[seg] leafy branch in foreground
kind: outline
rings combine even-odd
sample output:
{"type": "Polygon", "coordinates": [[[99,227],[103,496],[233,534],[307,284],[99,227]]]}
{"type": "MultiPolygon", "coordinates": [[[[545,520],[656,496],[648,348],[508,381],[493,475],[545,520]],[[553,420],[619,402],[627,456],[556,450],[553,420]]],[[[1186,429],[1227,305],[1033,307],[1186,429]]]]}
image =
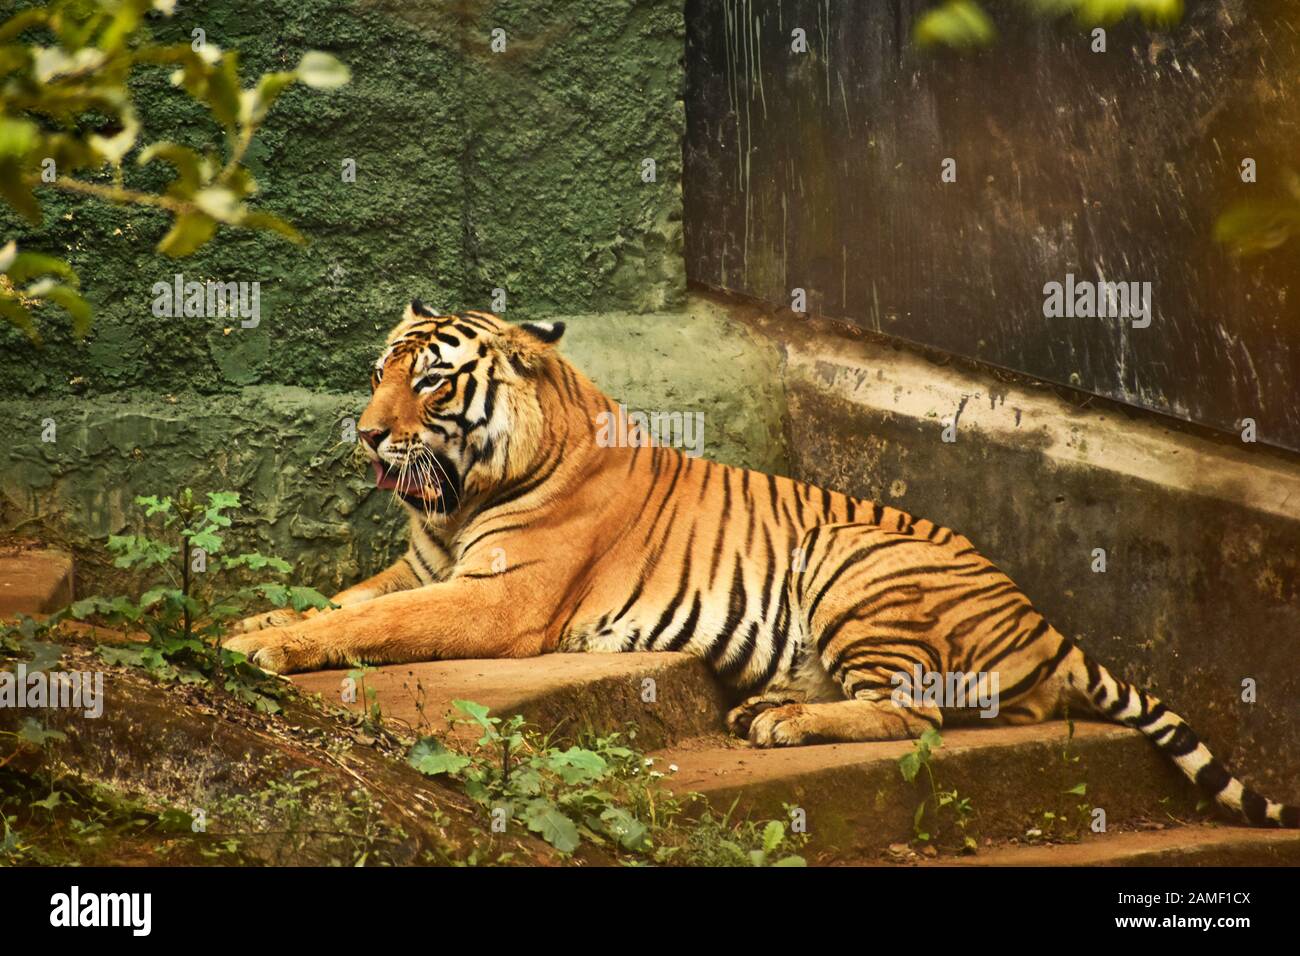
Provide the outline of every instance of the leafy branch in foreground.
{"type": "MultiPolygon", "coordinates": [[[[157,245],[158,251],[173,257],[188,256],[210,240],[220,225],[276,232],[298,243],[305,240],[291,224],[248,203],[259,187],[243,161],[254,136],[278,97],[293,83],[329,90],[349,83],[349,69],[327,53],[307,52],[294,70],[265,73],[249,87],[242,87],[237,53],[204,41],[164,45],[151,42],[147,26],[150,17],[171,15],[176,0],[56,0],[12,14],[0,24],[0,198],[34,227],[43,223],[37,188],[49,188],[114,203],[162,209],[172,215],[172,226],[157,245]],[[222,130],[225,142],[198,150],[172,142],[139,143],[143,126],[128,85],[134,71],[147,66],[172,67],[171,81],[208,110],[222,130]],[[130,188],[124,184],[123,163],[132,150],[139,165],[160,161],[172,166],[176,175],[159,194],[130,188]],[[108,183],[76,177],[76,173],[108,173],[108,183]]],[[[91,322],[91,308],[78,291],[78,276],[67,262],[18,249],[13,241],[0,245],[0,315],[39,345],[32,309],[49,302],[70,313],[75,334],[84,336],[91,322]]]]}
{"type": "MultiPolygon", "coordinates": [[[[1182,19],[1184,0],[1020,0],[1031,12],[1041,17],[1057,17],[1072,15],[1078,24],[1085,27],[1113,24],[1129,17],[1140,17],[1144,22],[1165,26],[1174,25],[1182,19]]],[[[987,45],[996,38],[997,32],[992,20],[978,0],[944,0],[940,4],[927,10],[918,17],[913,26],[913,38],[920,46],[943,46],[963,48],[987,45]]]]}

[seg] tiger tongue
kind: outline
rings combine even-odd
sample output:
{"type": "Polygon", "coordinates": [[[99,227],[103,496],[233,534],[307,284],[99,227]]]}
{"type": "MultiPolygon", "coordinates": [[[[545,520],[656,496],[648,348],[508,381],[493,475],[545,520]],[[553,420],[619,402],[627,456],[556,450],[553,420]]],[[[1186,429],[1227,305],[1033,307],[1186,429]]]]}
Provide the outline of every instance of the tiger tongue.
{"type": "Polygon", "coordinates": [[[426,499],[437,499],[440,495],[440,489],[436,483],[429,485],[422,484],[414,475],[409,473],[400,476],[400,482],[398,472],[385,466],[382,462],[376,461],[372,463],[374,468],[376,487],[385,490],[396,490],[400,493],[408,496],[426,499]]]}
{"type": "Polygon", "coordinates": [[[391,471],[381,462],[377,460],[372,462],[375,476],[376,487],[380,489],[394,489],[397,485],[396,475],[391,471]]]}

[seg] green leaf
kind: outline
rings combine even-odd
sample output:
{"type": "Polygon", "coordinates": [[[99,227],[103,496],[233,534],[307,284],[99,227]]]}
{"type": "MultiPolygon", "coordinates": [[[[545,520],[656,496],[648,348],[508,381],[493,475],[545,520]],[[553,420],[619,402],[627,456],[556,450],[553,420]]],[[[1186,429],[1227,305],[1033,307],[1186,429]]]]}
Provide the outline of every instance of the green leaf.
{"type": "Polygon", "coordinates": [[[806,861],[803,857],[796,855],[792,855],[783,858],[770,865],[774,867],[807,867],[806,861]]]}
{"type": "Polygon", "coordinates": [[[209,554],[219,552],[223,543],[223,539],[210,530],[203,529],[190,536],[190,543],[192,547],[200,548],[209,554]]]}
{"type": "Polygon", "coordinates": [[[271,583],[260,585],[256,588],[261,594],[277,608],[285,607],[289,601],[289,590],[287,586],[271,583]]]}
{"type": "Polygon", "coordinates": [[[298,80],[298,74],[294,72],[275,72],[265,74],[261,77],[255,89],[244,91],[241,97],[241,118],[244,122],[256,125],[261,123],[280,94],[289,86],[298,80]]]}
{"type": "Polygon", "coordinates": [[[486,730],[495,733],[496,725],[499,721],[495,718],[489,718],[489,708],[471,701],[457,699],[452,702],[454,707],[464,713],[486,730]]]}
{"type": "Polygon", "coordinates": [[[35,148],[39,141],[39,127],[31,121],[13,117],[0,116],[0,157],[24,158],[35,148]]]}
{"type": "Polygon", "coordinates": [[[168,513],[172,504],[172,499],[168,496],[164,497],[160,499],[156,496],[137,496],[135,499],[135,505],[146,507],[146,517],[151,517],[158,513],[168,513]]]}
{"type": "Polygon", "coordinates": [[[239,492],[229,491],[207,493],[208,504],[206,512],[210,515],[216,512],[237,508],[241,506],[241,497],[239,492]]]}
{"type": "Polygon", "coordinates": [[[209,241],[215,233],[217,226],[216,220],[200,212],[178,214],[171,228],[158,244],[157,251],[169,256],[177,258],[190,255],[209,241]]]}
{"type": "Polygon", "coordinates": [[[922,46],[934,46],[939,45],[957,48],[965,48],[986,45],[996,37],[996,30],[991,20],[982,8],[972,0],[948,0],[943,5],[926,11],[916,21],[913,32],[915,41],[922,46]]]}
{"type": "Polygon", "coordinates": [[[608,764],[599,754],[574,746],[563,752],[552,754],[548,759],[548,768],[560,776],[566,784],[577,784],[597,780],[604,776],[608,769],[608,764]]]}
{"type": "Polygon", "coordinates": [[[624,809],[616,807],[610,807],[603,811],[600,816],[605,832],[618,841],[623,848],[630,851],[640,851],[648,848],[648,828],[624,809]]]}
{"type": "Polygon", "coordinates": [[[469,757],[451,751],[435,738],[430,736],[419,739],[413,747],[408,758],[408,763],[420,772],[429,776],[444,774],[454,775],[472,762],[469,757]]]}
{"type": "Polygon", "coordinates": [[[29,806],[41,808],[52,811],[60,805],[62,795],[62,791],[53,790],[47,797],[42,800],[30,802],[29,806]]]}
{"type": "Polygon", "coordinates": [[[246,567],[254,571],[259,571],[269,567],[282,573],[288,573],[291,569],[291,564],[277,557],[263,555],[257,552],[246,552],[226,560],[223,566],[227,568],[246,567]]]}
{"type": "Polygon", "coordinates": [[[24,333],[32,344],[40,346],[42,340],[36,328],[29,311],[15,299],[4,295],[0,292],[0,314],[11,324],[24,333]]]}
{"type": "Polygon", "coordinates": [[[14,257],[6,271],[12,282],[23,283],[41,276],[56,275],[62,278],[68,283],[74,286],[78,284],[77,274],[70,264],[53,256],[35,252],[20,251],[14,257]]]}
{"type": "Polygon", "coordinates": [[[267,230],[281,234],[297,244],[305,244],[307,240],[296,228],[286,221],[272,214],[261,211],[249,211],[242,218],[239,224],[247,228],[267,230]]]}
{"type": "Polygon", "coordinates": [[[763,832],[763,839],[762,843],[764,852],[770,854],[776,850],[784,839],[784,825],[779,821],[773,820],[766,825],[763,832]]]}
{"type": "Polygon", "coordinates": [[[537,799],[529,802],[525,807],[524,819],[529,829],[537,833],[548,843],[562,853],[571,853],[580,845],[580,838],[576,824],[546,799],[537,799]]]}
{"type": "Polygon", "coordinates": [[[48,729],[34,717],[26,717],[22,721],[16,734],[17,739],[24,744],[37,747],[43,747],[48,741],[63,741],[67,739],[65,734],[59,731],[48,729]]]}
{"type": "Polygon", "coordinates": [[[905,781],[911,783],[916,779],[921,767],[921,758],[918,752],[914,751],[904,755],[899,760],[900,771],[905,781]]]}
{"type": "Polygon", "coordinates": [[[334,89],[347,84],[350,80],[350,72],[347,66],[329,54],[317,51],[308,51],[302,58],[296,70],[296,77],[307,86],[318,89],[334,89]]]}
{"type": "Polygon", "coordinates": [[[98,655],[107,663],[112,665],[137,667],[144,666],[144,648],[140,646],[126,646],[100,645],[97,649],[98,655]]]}
{"type": "Polygon", "coordinates": [[[207,103],[217,121],[231,133],[238,127],[240,88],[238,73],[238,55],[236,51],[220,53],[220,60],[214,65],[208,65],[201,98],[207,103]]]}
{"type": "Polygon", "coordinates": [[[158,158],[172,165],[177,171],[174,194],[188,198],[198,191],[203,182],[203,160],[196,151],[178,144],[164,141],[152,144],[144,149],[137,158],[136,162],[142,166],[158,158]]]}
{"type": "Polygon", "coordinates": [[[1071,795],[1082,796],[1086,795],[1087,787],[1086,782],[1083,782],[1067,790],[1066,793],[1071,795]]]}
{"type": "Polygon", "coordinates": [[[45,640],[40,640],[30,637],[24,637],[19,643],[19,648],[24,652],[32,655],[26,666],[28,672],[36,672],[49,670],[57,666],[62,657],[63,649],[61,645],[45,640]]]}
{"type": "MultiPolygon", "coordinates": [[[[311,609],[320,609],[334,606],[329,598],[315,589],[307,586],[294,586],[289,589],[289,604],[295,611],[302,612],[311,609]]],[[[287,566],[281,570],[288,571],[287,566]]]]}
{"type": "Polygon", "coordinates": [[[89,303],[74,290],[67,285],[53,284],[41,289],[34,297],[48,300],[62,307],[73,320],[73,335],[79,339],[84,338],[90,328],[93,317],[93,311],[89,303]]]}

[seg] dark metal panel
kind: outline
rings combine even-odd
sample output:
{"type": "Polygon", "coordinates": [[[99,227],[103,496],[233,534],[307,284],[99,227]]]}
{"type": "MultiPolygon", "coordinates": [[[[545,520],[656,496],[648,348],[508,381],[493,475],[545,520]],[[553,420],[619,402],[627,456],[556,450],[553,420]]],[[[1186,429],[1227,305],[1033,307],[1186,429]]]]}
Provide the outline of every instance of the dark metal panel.
{"type": "Polygon", "coordinates": [[[964,54],[918,50],[908,36],[922,2],[692,0],[688,4],[688,127],[685,151],[687,275],[702,284],[789,306],[792,288],[807,289],[810,311],[1226,431],[1238,431],[1244,418],[1256,420],[1260,441],[1300,450],[1300,239],[1260,257],[1235,261],[1212,239],[1214,219],[1234,202],[1283,195],[1288,167],[1300,171],[1300,4],[1290,0],[1192,2],[1182,25],[1160,34],[1137,24],[1110,27],[1107,53],[1092,53],[1089,33],[1070,22],[1036,22],[1017,4],[995,4],[1001,36],[991,49],[964,54]],[[1146,329],[1120,318],[1044,317],[1044,286],[1069,275],[1088,280],[1151,282],[1154,317],[1146,329]],[[1260,182],[1245,185],[1238,174],[1243,156],[1257,160],[1260,182]],[[956,159],[957,182],[941,182],[943,159],[956,159]],[[791,33],[803,28],[810,50],[792,52],[791,33]]]}

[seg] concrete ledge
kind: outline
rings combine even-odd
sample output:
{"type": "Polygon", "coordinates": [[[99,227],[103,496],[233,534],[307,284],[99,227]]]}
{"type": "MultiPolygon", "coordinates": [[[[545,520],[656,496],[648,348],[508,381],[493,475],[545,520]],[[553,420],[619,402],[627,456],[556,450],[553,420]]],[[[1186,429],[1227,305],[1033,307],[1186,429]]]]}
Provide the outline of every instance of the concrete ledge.
{"type": "Polygon", "coordinates": [[[0,619],[22,614],[33,615],[50,613],[70,603],[73,598],[73,558],[65,552],[50,549],[20,548],[0,551],[0,619]]]}
{"type": "MultiPolygon", "coordinates": [[[[1109,826],[1167,811],[1191,812],[1196,804],[1194,788],[1139,733],[1104,723],[1077,723],[1068,765],[1063,755],[1067,737],[1065,722],[1055,721],[1033,726],[956,729],[943,732],[944,745],[930,759],[938,788],[971,798],[975,815],[972,832],[988,838],[1022,837],[1028,828],[1043,825],[1042,812],[1073,813],[1082,802],[1105,810],[1109,826]],[[1066,794],[1081,782],[1088,786],[1084,797],[1066,794]]],[[[759,750],[743,746],[673,748],[656,755],[661,765],[675,764],[679,770],[665,781],[677,792],[699,792],[721,813],[732,805],[759,818],[786,819],[786,804],[806,810],[809,840],[816,849],[840,855],[870,853],[913,838],[913,814],[930,791],[923,772],[912,785],[903,781],[897,760],[914,749],[913,740],[759,750]]],[[[946,843],[955,830],[950,813],[942,819],[946,843]]]]}
{"type": "Polygon", "coordinates": [[[1260,830],[1233,826],[1186,826],[1157,831],[1106,834],[1102,837],[1089,837],[1080,843],[998,848],[968,857],[950,857],[929,865],[964,866],[1150,866],[1173,867],[1202,866],[1294,866],[1300,863],[1300,835],[1293,831],[1260,830]]]}
{"type": "Polygon", "coordinates": [[[1294,663],[1300,653],[1300,462],[1258,445],[1213,440],[1114,409],[1074,408],[1049,389],[1006,383],[991,373],[935,364],[918,354],[812,323],[761,317],[755,325],[784,349],[790,456],[796,476],[910,511],[960,531],[1016,580],[1055,625],[1120,674],[1147,687],[1186,717],[1220,756],[1274,798],[1296,800],[1300,766],[1300,671],[1294,663]],[[1242,701],[1244,681],[1253,681],[1256,703],[1242,701]],[[1105,551],[1105,573],[1093,571],[1096,548],[1105,551]]]}
{"type": "MultiPolygon", "coordinates": [[[[544,734],[556,731],[564,739],[585,731],[601,733],[626,730],[629,724],[637,726],[636,745],[641,749],[663,747],[685,737],[721,731],[725,702],[719,689],[700,659],[682,653],[638,653],[616,654],[558,653],[520,660],[464,660],[378,667],[364,676],[366,690],[373,690],[384,717],[404,722],[416,732],[446,736],[455,699],[468,700],[488,707],[496,717],[520,714],[544,734]]],[[[294,674],[291,679],[304,691],[321,694],[326,700],[339,703],[347,670],[294,674]]],[[[471,741],[481,735],[458,728],[455,732],[471,741]]],[[[362,710],[365,699],[359,690],[353,709],[362,710]]]]}

